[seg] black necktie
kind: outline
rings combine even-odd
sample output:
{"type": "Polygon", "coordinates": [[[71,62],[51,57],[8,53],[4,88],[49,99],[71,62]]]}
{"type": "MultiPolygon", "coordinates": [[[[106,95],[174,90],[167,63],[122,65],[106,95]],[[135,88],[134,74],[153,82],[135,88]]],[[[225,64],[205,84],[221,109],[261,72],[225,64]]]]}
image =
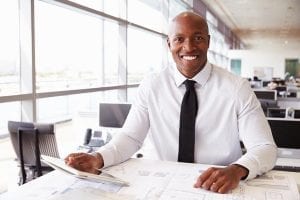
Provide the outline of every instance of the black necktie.
{"type": "Polygon", "coordinates": [[[184,82],[186,89],[186,91],[182,101],[181,107],[180,118],[179,139],[179,146],[178,161],[181,162],[186,162],[193,163],[194,161],[194,157],[195,135],[195,121],[197,113],[198,107],[197,98],[194,87],[195,81],[191,80],[187,80],[184,82]]]}

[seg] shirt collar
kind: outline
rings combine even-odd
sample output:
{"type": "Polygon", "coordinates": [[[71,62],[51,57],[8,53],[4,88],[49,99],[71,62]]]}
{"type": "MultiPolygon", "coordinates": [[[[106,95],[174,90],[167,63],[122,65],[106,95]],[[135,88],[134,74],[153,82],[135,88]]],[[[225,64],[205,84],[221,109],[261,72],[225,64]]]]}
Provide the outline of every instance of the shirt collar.
{"type": "MultiPolygon", "coordinates": [[[[203,69],[199,72],[191,79],[189,80],[194,80],[196,83],[201,85],[202,86],[207,82],[212,70],[212,65],[208,62],[207,61],[203,69]]],[[[187,78],[183,75],[180,72],[175,65],[174,73],[174,77],[176,86],[179,87],[187,78]]]]}

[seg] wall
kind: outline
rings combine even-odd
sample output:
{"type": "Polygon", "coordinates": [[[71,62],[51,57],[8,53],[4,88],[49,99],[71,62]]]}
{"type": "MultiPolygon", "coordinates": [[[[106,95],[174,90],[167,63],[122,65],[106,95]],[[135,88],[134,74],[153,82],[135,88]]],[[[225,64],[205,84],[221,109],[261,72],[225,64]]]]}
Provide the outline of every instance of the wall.
{"type": "Polygon", "coordinates": [[[265,50],[230,50],[228,55],[230,59],[241,59],[242,61],[241,73],[242,77],[253,77],[253,68],[256,67],[272,67],[273,69],[273,77],[277,77],[284,78],[285,70],[285,59],[299,59],[300,61],[300,46],[298,50],[271,50],[273,49],[265,50]]]}

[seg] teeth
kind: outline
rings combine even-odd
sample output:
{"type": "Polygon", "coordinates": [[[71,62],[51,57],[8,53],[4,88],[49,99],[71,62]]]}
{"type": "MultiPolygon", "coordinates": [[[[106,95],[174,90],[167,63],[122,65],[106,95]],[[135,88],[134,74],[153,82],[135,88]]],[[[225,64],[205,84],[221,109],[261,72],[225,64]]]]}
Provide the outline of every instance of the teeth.
{"type": "Polygon", "coordinates": [[[197,58],[197,56],[183,56],[182,58],[186,60],[193,60],[197,58]]]}

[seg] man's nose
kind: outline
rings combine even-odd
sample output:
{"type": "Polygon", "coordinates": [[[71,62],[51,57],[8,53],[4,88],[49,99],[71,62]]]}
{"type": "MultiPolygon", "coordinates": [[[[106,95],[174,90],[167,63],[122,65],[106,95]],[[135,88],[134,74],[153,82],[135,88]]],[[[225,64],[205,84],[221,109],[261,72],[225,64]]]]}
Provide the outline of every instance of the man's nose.
{"type": "Polygon", "coordinates": [[[195,45],[193,41],[194,40],[188,39],[187,38],[184,42],[183,46],[184,50],[189,51],[191,51],[195,49],[195,45]]]}

